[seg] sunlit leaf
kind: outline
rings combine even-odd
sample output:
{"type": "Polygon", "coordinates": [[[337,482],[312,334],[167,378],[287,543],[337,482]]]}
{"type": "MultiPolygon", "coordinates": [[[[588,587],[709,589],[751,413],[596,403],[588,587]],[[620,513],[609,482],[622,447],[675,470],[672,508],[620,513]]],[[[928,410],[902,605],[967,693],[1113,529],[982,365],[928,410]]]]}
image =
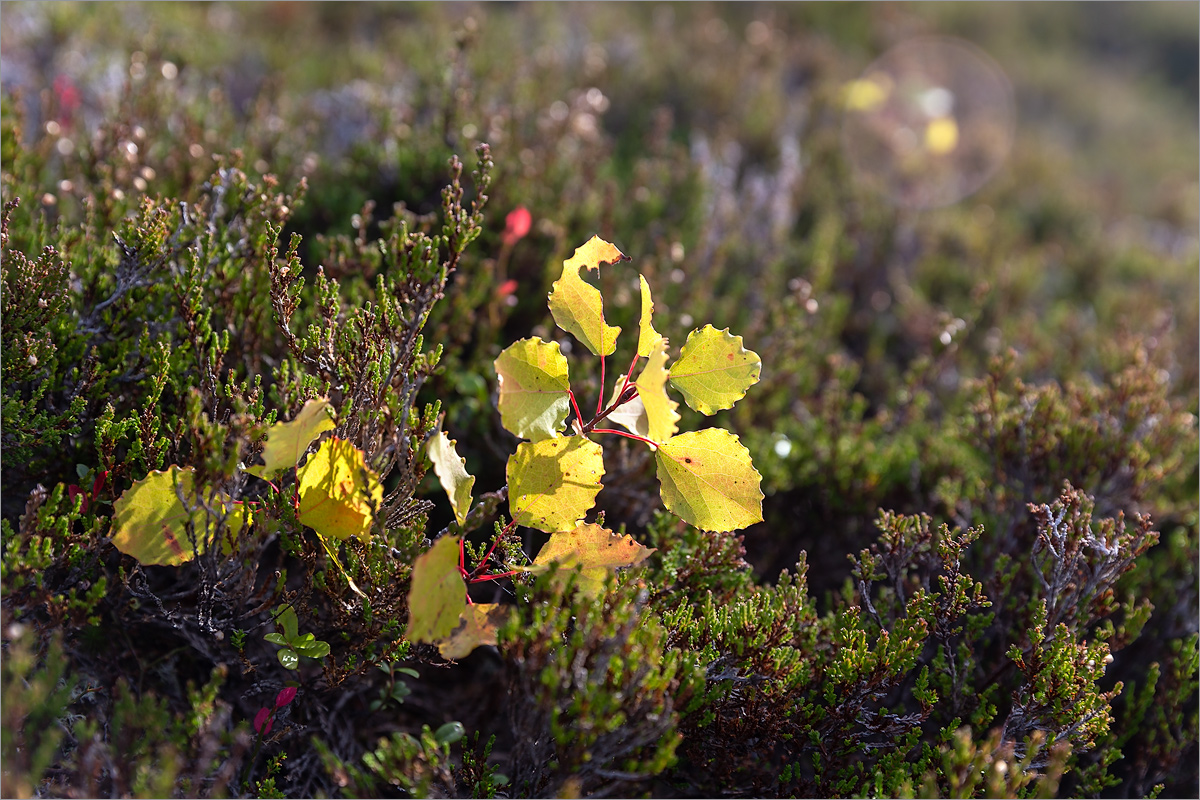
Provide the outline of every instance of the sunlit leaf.
{"type": "Polygon", "coordinates": [[[661,443],[656,453],[657,475],[661,485],[661,497],[667,509],[695,527],[710,531],[726,531],[739,530],[762,520],[762,505],[761,476],[754,467],[749,452],[732,433],[718,427],[681,434],[661,443]]]}
{"type": "Polygon", "coordinates": [[[641,292],[641,311],[637,352],[639,357],[648,357],[655,346],[661,341],[665,341],[663,337],[653,328],[652,315],[654,307],[649,286],[644,276],[639,275],[641,292]]]}
{"type": "Polygon", "coordinates": [[[476,479],[466,471],[465,460],[459,457],[455,448],[456,441],[448,438],[444,432],[439,430],[427,442],[426,452],[433,464],[435,473],[449,498],[459,526],[463,526],[472,503],[471,491],[476,479]]]}
{"type": "Polygon", "coordinates": [[[463,659],[479,646],[497,644],[497,632],[513,612],[512,606],[497,604],[474,604],[466,606],[459,619],[457,625],[448,638],[438,644],[439,653],[447,660],[463,659]]]}
{"type": "Polygon", "coordinates": [[[665,367],[667,341],[660,337],[649,354],[649,358],[646,365],[635,382],[638,389],[638,395],[645,409],[647,420],[647,437],[656,442],[663,442],[675,435],[680,416],[677,412],[678,404],[669,397],[666,390],[668,373],[665,367]]]}
{"type": "Polygon", "coordinates": [[[285,669],[292,670],[298,669],[299,661],[299,654],[294,650],[286,647],[277,653],[277,657],[281,664],[285,669]]]}
{"type": "Polygon", "coordinates": [[[594,235],[588,242],[576,249],[572,257],[564,261],[562,276],[553,285],[549,298],[549,308],[558,326],[573,335],[595,355],[609,355],[614,351],[616,339],[622,329],[605,324],[602,298],[598,289],[582,280],[579,273],[580,268],[599,270],[600,262],[614,264],[627,259],[614,245],[594,235]]]}
{"type": "Polygon", "coordinates": [[[214,534],[218,515],[224,514],[227,527],[235,536],[244,529],[249,517],[246,506],[234,503],[225,496],[208,500],[214,507],[214,518],[210,518],[196,494],[193,469],[173,465],[164,471],[153,471],[145,478],[134,483],[114,504],[112,543],[118,550],[137,559],[141,564],[175,566],[190,560],[195,556],[195,550],[186,530],[190,519],[194,536],[202,547],[214,534]],[[185,498],[188,508],[180,500],[180,493],[185,498]]]}
{"type": "Polygon", "coordinates": [[[670,383],[681,392],[688,406],[708,416],[719,410],[731,408],[759,378],[761,361],[757,354],[744,348],[742,337],[731,335],[727,329],[718,331],[709,324],[692,332],[683,347],[679,358],[669,370],[670,383]]]}
{"type": "Polygon", "coordinates": [[[549,532],[574,529],[594,504],[604,471],[601,445],[581,436],[567,436],[535,442],[522,442],[507,464],[510,513],[518,524],[549,532]]]}
{"type": "Polygon", "coordinates": [[[548,343],[537,337],[521,340],[506,348],[494,362],[499,380],[499,407],[502,425],[516,436],[536,441],[555,437],[562,428],[569,409],[569,387],[567,363],[556,342],[548,343]]]}
{"type": "Polygon", "coordinates": [[[436,541],[432,548],[414,560],[409,596],[409,621],[405,636],[412,642],[436,643],[448,637],[457,625],[460,616],[467,606],[466,586],[459,570],[459,537],[443,536],[436,541]]]}
{"type": "MultiPolygon", "coordinates": [[[[634,566],[645,560],[655,549],[644,547],[628,535],[620,535],[595,524],[584,524],[569,532],[555,532],[542,548],[533,563],[533,571],[546,568],[550,564],[556,562],[566,569],[578,568],[580,573],[575,583],[578,590],[588,596],[595,597],[603,591],[606,576],[609,571],[616,568],[634,566]]],[[[559,574],[565,581],[569,572],[564,571],[559,574]]]]}
{"type": "Polygon", "coordinates": [[[273,480],[281,471],[294,467],[314,440],[323,432],[336,427],[331,415],[332,407],[324,397],[307,401],[295,419],[290,422],[274,424],[267,432],[267,438],[262,455],[265,465],[245,467],[245,472],[267,480],[273,480]]]}
{"type": "Polygon", "coordinates": [[[331,438],[323,443],[298,471],[298,489],[300,501],[299,522],[312,528],[322,537],[340,540],[356,537],[365,543],[369,540],[374,510],[382,503],[383,491],[378,476],[366,465],[364,453],[347,440],[331,438]]]}

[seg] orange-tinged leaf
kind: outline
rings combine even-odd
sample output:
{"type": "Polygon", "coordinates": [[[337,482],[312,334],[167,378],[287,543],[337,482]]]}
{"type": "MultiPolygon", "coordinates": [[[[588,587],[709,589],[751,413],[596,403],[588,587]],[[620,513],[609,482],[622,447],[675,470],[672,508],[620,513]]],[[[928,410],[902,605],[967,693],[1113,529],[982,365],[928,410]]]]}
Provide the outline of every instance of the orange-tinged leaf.
{"type": "MultiPolygon", "coordinates": [[[[646,559],[655,549],[644,547],[628,535],[620,535],[595,524],[584,524],[569,532],[555,532],[542,548],[533,563],[531,571],[542,571],[550,564],[556,562],[566,568],[577,568],[581,571],[575,583],[579,591],[593,598],[603,591],[606,574],[613,569],[637,565],[646,559]]],[[[565,573],[559,573],[566,579],[565,573]]]]}
{"type": "Polygon", "coordinates": [[[727,329],[719,331],[707,324],[701,329],[692,331],[682,349],[680,356],[669,371],[670,384],[681,392],[690,408],[709,416],[719,410],[731,408],[759,378],[761,361],[757,354],[744,348],[742,337],[731,335],[727,329]]]}
{"type": "Polygon", "coordinates": [[[549,307],[557,325],[572,334],[595,355],[611,355],[621,328],[607,325],[604,319],[602,298],[598,289],[582,280],[579,273],[580,268],[599,270],[600,262],[617,263],[627,258],[614,245],[594,235],[590,240],[576,250],[572,257],[564,261],[562,276],[553,285],[549,298],[549,307]]]}
{"type": "Polygon", "coordinates": [[[472,503],[471,491],[476,479],[465,469],[465,459],[459,457],[455,448],[456,440],[449,439],[444,432],[439,430],[427,442],[426,452],[433,464],[435,473],[449,498],[459,526],[463,526],[472,503]]]}
{"type": "Polygon", "coordinates": [[[655,455],[662,499],[667,509],[695,527],[709,531],[728,531],[739,530],[762,520],[762,505],[761,476],[754,467],[749,452],[732,433],[717,427],[681,434],[661,443],[655,455]]]}
{"type": "Polygon", "coordinates": [[[506,622],[513,612],[513,607],[499,604],[475,604],[467,606],[460,616],[457,625],[448,637],[438,644],[439,654],[448,661],[464,658],[479,646],[497,644],[497,634],[500,627],[506,622]]]}
{"type": "MultiPolygon", "coordinates": [[[[193,469],[173,465],[164,471],[153,471],[142,480],[135,482],[114,504],[112,543],[122,552],[135,558],[142,564],[176,566],[192,559],[195,555],[195,549],[187,533],[187,523],[191,521],[194,535],[203,549],[212,534],[217,520],[211,519],[196,496],[193,469]],[[192,510],[179,501],[181,493],[192,510]]],[[[226,525],[236,533],[244,529],[249,517],[246,506],[218,497],[215,502],[227,512],[226,525]]]]}
{"type": "Polygon", "coordinates": [[[308,400],[298,415],[290,422],[274,424],[268,431],[262,455],[265,465],[246,467],[245,472],[267,480],[273,480],[279,473],[296,465],[307,449],[318,436],[325,431],[333,429],[336,425],[331,416],[332,407],[326,398],[308,400]]]}
{"type": "Polygon", "coordinates": [[[663,442],[676,434],[680,417],[676,410],[679,405],[668,397],[666,389],[668,373],[665,367],[667,341],[660,337],[650,352],[648,362],[635,382],[639,396],[646,412],[648,437],[656,442],[663,442]]]}
{"type": "Polygon", "coordinates": [[[365,543],[369,540],[374,511],[382,503],[383,493],[379,477],[366,465],[364,453],[347,440],[331,438],[324,442],[297,472],[300,504],[299,522],[313,528],[321,537],[342,540],[355,536],[365,543]]]}
{"type": "Polygon", "coordinates": [[[535,442],[522,442],[507,463],[510,512],[516,523],[548,532],[570,530],[575,528],[594,504],[604,471],[601,445],[582,436],[567,436],[535,442]]]}
{"type": "Polygon", "coordinates": [[[536,337],[518,341],[504,350],[494,362],[499,381],[499,407],[502,425],[514,435],[534,441],[556,437],[562,428],[569,409],[569,384],[567,363],[556,342],[547,343],[536,337]]]}
{"type": "Polygon", "coordinates": [[[653,327],[652,321],[653,303],[649,286],[644,276],[639,275],[641,292],[641,311],[637,352],[639,357],[648,357],[659,342],[666,340],[653,327]]]}
{"type": "Polygon", "coordinates": [[[459,571],[459,537],[443,536],[436,541],[430,550],[414,560],[409,596],[409,620],[405,636],[414,643],[421,642],[436,643],[450,636],[467,605],[466,585],[459,571]]]}

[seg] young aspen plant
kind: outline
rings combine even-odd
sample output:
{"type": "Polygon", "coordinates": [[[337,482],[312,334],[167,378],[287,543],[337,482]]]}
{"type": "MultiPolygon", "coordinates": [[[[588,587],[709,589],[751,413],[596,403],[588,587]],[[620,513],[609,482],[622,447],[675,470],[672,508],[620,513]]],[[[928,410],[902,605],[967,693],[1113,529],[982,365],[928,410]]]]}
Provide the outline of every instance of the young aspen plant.
{"type": "MultiPolygon", "coordinates": [[[[595,503],[604,473],[603,449],[594,437],[609,434],[641,441],[654,451],[661,498],[666,508],[687,523],[706,531],[734,531],[762,521],[761,477],[737,435],[717,427],[679,434],[677,406],[666,387],[677,390],[689,407],[707,416],[732,407],[760,377],[760,356],[744,348],[742,338],[708,325],[692,331],[675,361],[670,363],[667,340],[653,327],[653,302],[648,282],[640,276],[641,308],[636,351],[607,404],[598,397],[595,414],[586,419],[570,383],[568,363],[558,344],[533,337],[514,342],[495,359],[502,426],[522,439],[505,470],[511,524],[499,532],[478,568],[467,571],[461,538],[444,536],[414,564],[408,638],[438,644],[443,653],[467,653],[472,644],[495,643],[495,619],[504,619],[499,608],[469,604],[465,584],[509,576],[514,573],[484,574],[500,540],[520,525],[552,534],[532,564],[520,571],[544,572],[553,563],[578,570],[576,590],[593,596],[603,590],[605,571],[640,564],[653,550],[584,519],[595,503]]],[[[581,271],[629,260],[615,245],[595,236],[567,258],[547,300],[554,321],[600,359],[600,381],[603,388],[605,359],[614,353],[621,328],[606,323],[601,292],[581,277],[581,271]]],[[[473,481],[450,441],[440,432],[430,439],[426,450],[451,501],[460,529],[468,518],[473,481]]]]}

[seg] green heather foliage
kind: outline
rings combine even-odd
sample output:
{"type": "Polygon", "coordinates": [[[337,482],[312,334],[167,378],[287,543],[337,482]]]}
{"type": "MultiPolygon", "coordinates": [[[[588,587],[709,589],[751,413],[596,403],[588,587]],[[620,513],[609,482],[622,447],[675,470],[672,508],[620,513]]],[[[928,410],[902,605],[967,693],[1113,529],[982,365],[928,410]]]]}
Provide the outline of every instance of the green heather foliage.
{"type": "Polygon", "coordinates": [[[1200,384],[1195,5],[753,4],[14,4],[3,5],[4,73],[0,112],[0,518],[0,794],[7,796],[266,797],[494,796],[1073,797],[1197,796],[1200,678],[1200,384]],[[900,209],[855,180],[841,137],[845,85],[890,45],[913,33],[953,34],[976,42],[1000,62],[1016,89],[1019,124],[1006,164],[977,194],[939,210],[900,209]]]}

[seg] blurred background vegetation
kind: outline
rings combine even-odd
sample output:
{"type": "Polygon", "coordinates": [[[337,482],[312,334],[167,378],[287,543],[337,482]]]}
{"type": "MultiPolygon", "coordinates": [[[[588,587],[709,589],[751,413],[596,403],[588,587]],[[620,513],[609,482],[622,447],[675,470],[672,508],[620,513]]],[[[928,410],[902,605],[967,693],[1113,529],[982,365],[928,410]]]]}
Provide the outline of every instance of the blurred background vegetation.
{"type": "MultiPolygon", "coordinates": [[[[807,549],[813,593],[836,593],[851,576],[846,556],[874,541],[876,510],[924,511],[955,524],[1003,525],[1028,501],[1049,502],[1067,477],[1097,497],[1102,513],[1149,511],[1167,540],[1157,561],[1130,585],[1167,610],[1149,629],[1165,641],[1195,630],[1197,511],[1196,417],[1200,382],[1200,180],[1200,8],[1194,3],[735,3],[546,4],[92,3],[4,2],[0,19],[0,55],[6,115],[22,112],[25,143],[46,150],[41,173],[20,178],[43,189],[39,206],[49,220],[77,225],[89,212],[81,198],[102,191],[117,215],[134,211],[138,194],[186,198],[213,172],[215,156],[236,157],[251,177],[273,174],[286,192],[306,180],[310,189],[285,230],[304,235],[304,260],[353,287],[362,265],[335,237],[372,239],[398,202],[419,215],[437,211],[449,156],[488,141],[496,167],[487,231],[464,259],[427,334],[446,348],[442,372],[424,390],[444,402],[447,428],[484,490],[499,486],[512,444],[494,412],[492,358],[522,336],[558,337],[544,302],[560,261],[594,232],[619,245],[655,288],[656,325],[677,347],[696,323],[728,327],[763,357],[762,384],[716,423],[739,432],[764,476],[767,521],[746,532],[747,558],[768,583],[807,549]],[[846,88],[889,48],[922,35],[957,36],[990,55],[1012,86],[1012,145],[990,181],[958,203],[927,209],[898,205],[856,173],[845,147],[846,88]],[[1128,422],[1111,471],[1105,454],[1057,455],[1004,500],[995,499],[1002,460],[973,425],[997,369],[1017,397],[1025,387],[1064,387],[1060,429],[1113,415],[1128,422]],[[529,236],[504,246],[504,214],[523,205],[533,216],[529,236]],[[108,170],[104,147],[126,147],[125,165],[108,170]],[[1133,367],[1151,383],[1135,391],[1121,380],[1133,367]]],[[[625,456],[599,498],[611,522],[645,528],[658,502],[643,454],[615,446],[625,456]]],[[[601,276],[610,320],[628,327],[637,315],[636,272],[617,267],[601,276]]],[[[5,517],[18,515],[34,479],[6,481],[5,517]]]]}

